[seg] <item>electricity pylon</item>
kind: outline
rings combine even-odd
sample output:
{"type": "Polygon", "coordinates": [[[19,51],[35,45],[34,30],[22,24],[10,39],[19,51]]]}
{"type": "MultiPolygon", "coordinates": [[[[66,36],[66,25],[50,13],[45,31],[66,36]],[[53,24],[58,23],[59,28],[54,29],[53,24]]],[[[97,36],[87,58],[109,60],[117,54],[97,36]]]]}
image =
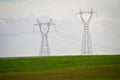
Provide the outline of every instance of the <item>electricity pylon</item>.
{"type": "Polygon", "coordinates": [[[56,24],[52,23],[52,19],[48,20],[50,21],[46,23],[42,23],[38,20],[40,19],[37,19],[37,24],[34,25],[38,25],[40,30],[42,39],[41,42],[40,51],[39,56],[50,56],[50,50],[48,40],[48,36],[50,28],[51,25],[55,25],[56,24]]]}
{"type": "Polygon", "coordinates": [[[93,52],[92,47],[91,34],[90,36],[89,24],[93,15],[93,13],[96,13],[92,11],[94,10],[92,8],[91,11],[83,11],[83,12],[80,10],[81,11],[76,14],[80,14],[80,17],[83,23],[83,34],[82,39],[81,50],[81,54],[84,55],[91,55],[93,52]],[[83,15],[89,15],[88,18],[88,20],[85,20],[85,16],[84,18],[83,15]]]}

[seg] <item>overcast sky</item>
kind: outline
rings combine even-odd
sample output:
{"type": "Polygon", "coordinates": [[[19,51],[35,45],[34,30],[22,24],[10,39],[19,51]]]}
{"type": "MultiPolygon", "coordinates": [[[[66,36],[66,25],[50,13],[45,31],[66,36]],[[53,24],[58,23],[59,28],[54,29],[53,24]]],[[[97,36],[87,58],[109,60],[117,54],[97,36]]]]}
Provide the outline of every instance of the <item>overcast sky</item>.
{"type": "Polygon", "coordinates": [[[97,12],[97,16],[95,15],[94,14],[90,23],[90,29],[92,41],[92,45],[94,54],[120,54],[120,4],[120,0],[0,0],[0,35],[4,35],[6,36],[0,36],[0,57],[4,57],[27,56],[38,56],[39,54],[40,47],[41,41],[41,34],[40,34],[38,26],[34,26],[34,24],[37,23],[36,18],[38,18],[42,22],[48,22],[50,18],[53,18],[53,23],[57,24],[56,25],[56,32],[55,30],[55,26],[51,26],[50,32],[49,35],[49,46],[51,51],[51,55],[80,55],[81,46],[81,42],[83,25],[79,15],[75,14],[81,9],[83,11],[87,11],[91,10],[92,7],[95,12],[97,12]],[[30,33],[22,34],[10,35],[6,35],[8,34],[22,33],[24,32],[32,32],[30,33]],[[33,29],[33,26],[35,30],[36,31],[32,33],[33,29]]]}

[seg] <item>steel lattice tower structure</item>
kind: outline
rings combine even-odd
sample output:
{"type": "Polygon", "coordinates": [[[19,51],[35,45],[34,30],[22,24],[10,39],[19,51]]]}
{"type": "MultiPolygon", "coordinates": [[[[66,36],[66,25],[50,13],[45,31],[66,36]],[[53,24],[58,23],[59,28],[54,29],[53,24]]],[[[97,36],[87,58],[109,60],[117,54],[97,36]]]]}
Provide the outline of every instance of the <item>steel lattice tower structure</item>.
{"type": "Polygon", "coordinates": [[[55,25],[56,24],[52,23],[52,19],[48,20],[50,21],[46,23],[42,23],[38,20],[40,19],[37,19],[37,24],[34,25],[38,25],[40,30],[42,39],[41,42],[40,51],[39,56],[50,56],[50,50],[48,40],[48,36],[50,28],[51,25],[55,25]]]}
{"type": "Polygon", "coordinates": [[[82,39],[81,50],[81,54],[84,55],[91,55],[93,52],[92,48],[92,44],[90,32],[89,26],[90,28],[89,24],[93,15],[95,12],[94,13],[92,8],[91,11],[83,11],[83,13],[80,9],[80,12],[76,13],[79,14],[83,24],[83,32],[82,39]],[[84,20],[86,19],[82,16],[84,15],[89,15],[87,20],[84,20]]]}

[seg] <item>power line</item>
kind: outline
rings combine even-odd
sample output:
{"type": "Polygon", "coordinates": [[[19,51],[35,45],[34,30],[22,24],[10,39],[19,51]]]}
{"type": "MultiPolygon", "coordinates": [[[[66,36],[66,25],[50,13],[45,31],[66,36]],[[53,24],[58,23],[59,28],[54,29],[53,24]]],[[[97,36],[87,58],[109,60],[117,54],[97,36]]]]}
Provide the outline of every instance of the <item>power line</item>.
{"type": "Polygon", "coordinates": [[[111,47],[110,46],[98,45],[92,44],[96,47],[93,48],[96,48],[104,50],[108,50],[111,51],[109,50],[114,51],[120,51],[120,49],[111,47]]]}
{"type": "Polygon", "coordinates": [[[104,49],[98,48],[93,48],[93,50],[104,52],[109,53],[107,52],[116,53],[120,52],[120,51],[108,49],[104,49]]]}
{"type": "Polygon", "coordinates": [[[31,31],[27,32],[17,33],[5,34],[0,35],[0,37],[6,37],[10,36],[23,35],[24,34],[35,33],[31,31]]]}
{"type": "Polygon", "coordinates": [[[107,30],[111,31],[118,34],[119,36],[120,34],[120,30],[117,29],[116,31],[115,28],[112,28],[111,25],[106,24],[108,25],[107,27],[105,24],[101,23],[102,26],[99,27],[103,27],[108,29],[107,30]]]}
{"type": "Polygon", "coordinates": [[[80,43],[76,43],[69,41],[65,41],[67,40],[60,39],[50,36],[52,39],[58,40],[66,43],[66,42],[72,44],[79,46],[80,46],[80,43]]]}
{"type": "MultiPolygon", "coordinates": [[[[68,42],[75,43],[75,44],[79,44],[80,47],[80,43],[77,43],[74,41],[70,39],[65,42],[68,42]]],[[[66,39],[69,39],[60,35],[56,34],[54,35],[57,35],[58,38],[58,36],[66,39]]],[[[79,42],[78,40],[77,42],[79,42]]],[[[62,40],[63,40],[63,39],[62,38],[62,40]]],[[[65,40],[64,39],[64,41],[65,41],[65,40]]]]}
{"type": "Polygon", "coordinates": [[[70,37],[71,38],[75,39],[75,38],[79,40],[80,40],[82,39],[68,34],[65,34],[65,33],[58,31],[56,31],[57,33],[62,35],[62,34],[70,37]]]}
{"type": "Polygon", "coordinates": [[[73,39],[75,43],[76,41],[79,42],[81,40],[76,40],[75,38],[71,38],[67,36],[59,34],[55,32],[54,31],[53,35],[56,35],[63,38],[68,39],[70,40],[68,41],[72,40],[73,42],[73,39]]]}
{"type": "MultiPolygon", "coordinates": [[[[101,45],[101,48],[105,50],[107,48],[107,50],[111,50],[111,48],[113,52],[113,49],[115,51],[119,51],[120,49],[113,48],[108,47],[106,47],[103,45],[101,45]]],[[[59,36],[63,38],[68,38],[57,34],[55,35],[59,36]]],[[[98,46],[100,45],[96,45],[96,47],[94,47],[95,43],[94,42],[93,48],[96,48],[98,46]]],[[[70,40],[66,41],[62,39],[62,41],[69,42],[71,43],[70,40]]],[[[79,44],[80,46],[80,43],[76,43],[74,44],[79,44]]],[[[54,34],[55,34],[55,33],[54,32],[54,34]]],[[[59,38],[59,40],[60,40],[60,39],[59,38]]],[[[73,42],[72,43],[73,45],[73,42]]]]}
{"type": "MultiPolygon", "coordinates": [[[[107,48],[103,46],[105,45],[100,46],[102,47],[93,46],[93,50],[98,50],[107,51],[105,52],[109,51],[107,52],[114,51],[120,51],[120,49],[113,48],[107,47],[107,48]]],[[[52,38],[66,43],[66,42],[77,46],[80,46],[80,43],[76,43],[69,41],[67,41],[65,40],[52,37],[52,38]]]]}

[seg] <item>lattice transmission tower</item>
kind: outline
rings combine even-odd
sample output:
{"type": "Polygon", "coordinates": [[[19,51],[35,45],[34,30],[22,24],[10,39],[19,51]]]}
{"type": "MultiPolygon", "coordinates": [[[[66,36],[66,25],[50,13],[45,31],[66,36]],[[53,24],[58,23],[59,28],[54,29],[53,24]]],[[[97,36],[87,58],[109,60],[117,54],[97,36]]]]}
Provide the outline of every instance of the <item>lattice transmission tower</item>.
{"type": "Polygon", "coordinates": [[[51,25],[55,25],[56,24],[52,23],[52,19],[48,20],[50,21],[46,23],[42,23],[38,20],[40,19],[37,19],[37,24],[34,25],[38,25],[41,33],[41,37],[42,37],[40,49],[39,56],[50,56],[50,50],[48,40],[48,36],[50,28],[51,25]]]}
{"type": "Polygon", "coordinates": [[[82,39],[81,50],[81,54],[84,55],[89,55],[93,54],[92,45],[91,37],[90,33],[90,29],[89,26],[90,28],[89,24],[93,15],[95,12],[93,10],[92,8],[91,11],[83,11],[79,10],[81,11],[76,14],[79,14],[83,24],[83,32],[82,39]],[[87,21],[84,16],[86,15],[87,17],[87,21]]]}

